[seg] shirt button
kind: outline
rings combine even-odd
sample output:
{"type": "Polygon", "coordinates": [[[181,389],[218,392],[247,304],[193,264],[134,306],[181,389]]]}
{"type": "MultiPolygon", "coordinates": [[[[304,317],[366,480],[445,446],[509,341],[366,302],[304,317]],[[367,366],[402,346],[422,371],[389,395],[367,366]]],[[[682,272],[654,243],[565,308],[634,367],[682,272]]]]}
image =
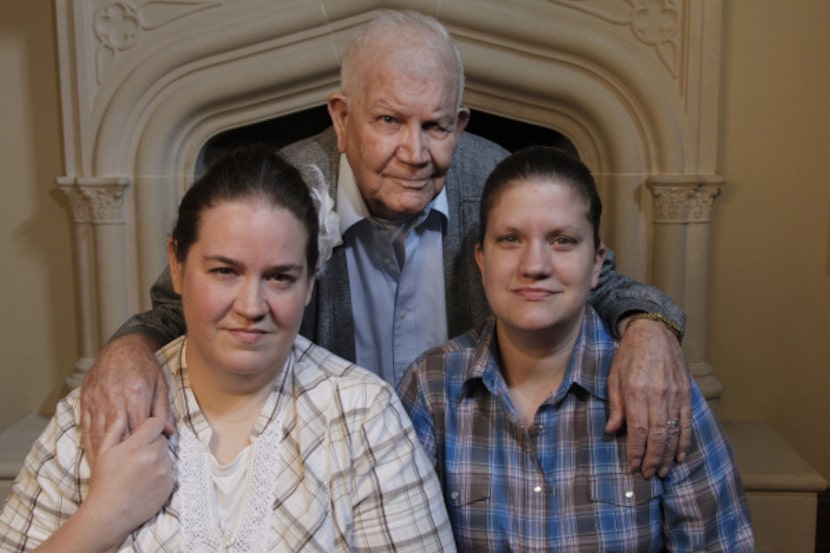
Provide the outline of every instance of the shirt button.
{"type": "Polygon", "coordinates": [[[388,267],[392,265],[392,259],[389,257],[385,257],[384,260],[384,265],[388,267]]]}
{"type": "Polygon", "coordinates": [[[538,493],[537,494],[542,492],[542,487],[538,485],[533,488],[534,493],[538,493]]]}
{"type": "Polygon", "coordinates": [[[457,500],[459,496],[459,494],[457,491],[453,491],[451,494],[451,497],[453,500],[457,500]]]}
{"type": "Polygon", "coordinates": [[[404,319],[407,315],[407,311],[405,309],[401,309],[399,312],[399,315],[400,319],[404,319]]]}
{"type": "Polygon", "coordinates": [[[630,490],[627,490],[624,495],[627,499],[631,499],[634,498],[634,492],[630,490]]]}

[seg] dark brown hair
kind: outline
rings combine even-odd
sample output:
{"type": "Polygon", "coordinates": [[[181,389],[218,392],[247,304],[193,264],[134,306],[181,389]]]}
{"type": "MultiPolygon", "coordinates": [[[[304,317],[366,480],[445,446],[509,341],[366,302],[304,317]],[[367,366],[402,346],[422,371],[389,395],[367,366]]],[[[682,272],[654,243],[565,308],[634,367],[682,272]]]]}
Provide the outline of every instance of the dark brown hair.
{"type": "Polygon", "coordinates": [[[198,239],[202,215],[205,210],[224,202],[266,200],[271,205],[287,209],[302,223],[308,234],[306,249],[306,259],[310,276],[315,274],[319,255],[318,246],[318,224],[317,211],[307,186],[298,170],[279,156],[269,147],[262,145],[254,145],[232,150],[214,162],[186,193],[179,206],[178,217],[172,233],[173,246],[178,260],[184,261],[191,247],[198,239]]]}
{"type": "Polygon", "coordinates": [[[480,203],[479,245],[483,243],[487,227],[489,213],[494,203],[503,190],[515,183],[534,178],[544,179],[568,186],[587,202],[588,208],[586,215],[593,228],[595,250],[600,246],[599,230],[602,205],[591,171],[578,158],[566,151],[555,147],[543,146],[532,146],[518,151],[501,161],[490,174],[486,182],[480,203]]]}

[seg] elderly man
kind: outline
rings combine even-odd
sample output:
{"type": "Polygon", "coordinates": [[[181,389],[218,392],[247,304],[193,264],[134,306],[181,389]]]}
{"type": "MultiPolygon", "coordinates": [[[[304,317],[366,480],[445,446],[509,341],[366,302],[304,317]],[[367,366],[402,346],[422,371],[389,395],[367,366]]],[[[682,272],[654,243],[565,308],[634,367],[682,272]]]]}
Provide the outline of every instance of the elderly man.
{"type": "MultiPolygon", "coordinates": [[[[322,346],[373,371],[395,385],[404,369],[422,352],[468,330],[488,312],[473,254],[478,224],[478,202],[487,174],[508,152],[490,141],[464,132],[471,113],[461,105],[464,82],[462,60],[446,30],[434,19],[415,12],[385,12],[367,25],[352,39],[341,65],[341,91],[331,96],[327,104],[334,128],[289,146],[281,153],[299,168],[320,199],[322,221],[333,249],[304,317],[301,333],[322,346]]],[[[615,271],[611,253],[592,298],[595,308],[620,336],[620,347],[609,378],[612,409],[607,428],[611,433],[627,422],[629,462],[646,476],[666,473],[675,457],[680,461],[688,444],[690,412],[689,377],[679,343],[684,315],[660,290],[630,280],[615,271]]],[[[184,331],[180,300],[172,290],[167,273],[153,287],[153,310],[130,319],[101,353],[83,387],[84,423],[93,449],[114,414],[126,408],[132,428],[152,412],[165,419],[168,392],[152,352],[184,331]]]]}

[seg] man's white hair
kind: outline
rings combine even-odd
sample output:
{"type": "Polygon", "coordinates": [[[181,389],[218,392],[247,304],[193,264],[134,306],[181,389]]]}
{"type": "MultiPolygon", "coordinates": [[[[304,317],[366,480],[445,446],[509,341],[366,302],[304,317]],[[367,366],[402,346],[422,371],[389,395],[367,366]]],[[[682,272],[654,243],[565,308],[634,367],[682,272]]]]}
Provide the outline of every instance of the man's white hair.
{"type": "Polygon", "coordinates": [[[382,10],[379,15],[361,27],[352,38],[349,43],[341,65],[341,88],[346,97],[362,93],[365,82],[363,78],[361,63],[367,53],[375,53],[373,47],[378,39],[393,31],[414,30],[423,40],[419,41],[419,47],[426,47],[425,53],[433,56],[432,61],[443,65],[453,74],[457,76],[458,91],[457,108],[460,108],[465,82],[463,63],[459,52],[450,35],[441,23],[433,17],[426,15],[414,10],[382,10]]]}

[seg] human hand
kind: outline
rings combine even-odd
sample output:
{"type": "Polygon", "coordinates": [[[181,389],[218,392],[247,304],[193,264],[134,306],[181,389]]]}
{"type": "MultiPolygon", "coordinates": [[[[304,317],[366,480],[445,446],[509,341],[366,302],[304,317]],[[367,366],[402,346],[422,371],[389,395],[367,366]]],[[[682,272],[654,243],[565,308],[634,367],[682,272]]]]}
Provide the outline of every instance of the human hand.
{"type": "Polygon", "coordinates": [[[608,382],[610,414],[605,431],[611,433],[619,431],[625,423],[627,428],[626,451],[627,461],[633,470],[640,469],[644,477],[651,478],[656,472],[661,478],[667,474],[674,460],[682,461],[691,442],[691,403],[689,374],[686,360],[676,336],[662,322],[639,319],[625,328],[610,371],[608,382]],[[669,420],[679,422],[677,426],[669,427],[669,420]]]}
{"type": "Polygon", "coordinates": [[[98,455],[92,468],[88,497],[82,502],[79,512],[83,520],[95,522],[98,543],[115,546],[123,542],[129,533],[155,515],[168,499],[173,489],[172,462],[168,449],[168,440],[164,434],[165,422],[155,417],[148,418],[127,437],[127,416],[121,412],[105,434],[99,445],[98,455]]]}
{"type": "MultiPolygon", "coordinates": [[[[117,418],[122,414],[126,414],[127,434],[139,426],[151,415],[168,422],[169,405],[167,384],[154,353],[159,346],[153,339],[145,335],[133,334],[114,339],[102,350],[83,382],[81,396],[81,412],[82,444],[89,460],[93,464],[104,436],[117,418]]],[[[165,434],[170,435],[173,431],[172,424],[165,422],[165,434]]]]}

